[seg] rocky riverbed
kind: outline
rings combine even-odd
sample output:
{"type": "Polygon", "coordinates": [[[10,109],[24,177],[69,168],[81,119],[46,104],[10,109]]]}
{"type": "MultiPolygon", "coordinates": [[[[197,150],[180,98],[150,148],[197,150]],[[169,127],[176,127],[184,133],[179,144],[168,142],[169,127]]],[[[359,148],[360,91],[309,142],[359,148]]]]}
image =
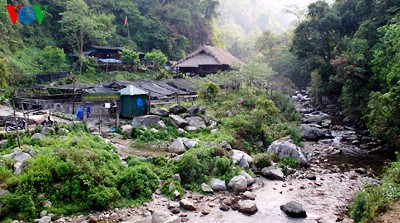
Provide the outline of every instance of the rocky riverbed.
{"type": "Polygon", "coordinates": [[[383,155],[384,147],[380,147],[379,142],[373,142],[366,131],[357,131],[354,127],[341,124],[338,119],[313,108],[310,98],[304,90],[293,97],[302,116],[302,130],[307,141],[303,144],[308,160],[308,167],[303,168],[288,176],[283,180],[268,180],[262,176],[256,176],[252,185],[248,187],[245,193],[216,192],[209,195],[205,195],[189,192],[182,196],[180,201],[171,201],[160,194],[159,191],[153,194],[153,199],[142,206],[115,210],[84,216],[64,218],[59,219],[55,222],[123,222],[130,223],[153,222],[239,222],[269,222],[273,223],[292,222],[312,223],[319,222],[353,222],[346,217],[347,207],[357,191],[368,183],[376,183],[375,176],[384,164],[387,156],[383,155]],[[306,218],[293,218],[284,213],[281,206],[293,201],[301,205],[307,216],[306,218]]]}

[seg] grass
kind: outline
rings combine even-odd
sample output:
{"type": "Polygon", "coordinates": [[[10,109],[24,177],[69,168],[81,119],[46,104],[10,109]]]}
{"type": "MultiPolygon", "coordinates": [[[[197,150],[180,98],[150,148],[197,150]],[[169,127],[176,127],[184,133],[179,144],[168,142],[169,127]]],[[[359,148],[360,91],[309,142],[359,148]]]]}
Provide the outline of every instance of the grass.
{"type": "Polygon", "coordinates": [[[354,200],[350,206],[350,215],[356,223],[363,222],[361,223],[378,222],[381,215],[387,212],[392,203],[400,201],[400,154],[397,154],[398,158],[396,162],[391,163],[386,169],[386,170],[382,176],[381,184],[377,185],[367,185],[365,189],[357,194],[354,200]]]}

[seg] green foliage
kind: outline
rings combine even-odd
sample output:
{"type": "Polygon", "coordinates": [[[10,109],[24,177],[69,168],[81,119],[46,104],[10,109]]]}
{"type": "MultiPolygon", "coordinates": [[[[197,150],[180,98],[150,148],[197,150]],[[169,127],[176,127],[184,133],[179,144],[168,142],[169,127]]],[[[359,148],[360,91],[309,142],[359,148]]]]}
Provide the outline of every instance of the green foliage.
{"type": "Polygon", "coordinates": [[[272,156],[270,154],[264,153],[259,153],[254,156],[253,163],[259,170],[263,169],[264,167],[268,167],[272,165],[272,156]]]}
{"type": "Polygon", "coordinates": [[[0,87],[2,90],[5,86],[6,88],[6,82],[7,80],[10,75],[10,71],[9,70],[8,65],[4,59],[0,58],[0,87]]]}
{"type": "Polygon", "coordinates": [[[228,181],[239,173],[239,169],[234,166],[232,160],[226,157],[214,156],[212,148],[195,148],[186,152],[177,163],[178,173],[180,174],[183,186],[191,189],[197,191],[201,191],[200,188],[201,183],[207,182],[210,178],[214,177],[223,179],[228,181]]]}
{"type": "Polygon", "coordinates": [[[152,51],[145,54],[145,60],[154,63],[154,67],[159,68],[163,68],[168,60],[167,56],[163,54],[160,50],[157,50],[153,49],[152,51]]]}
{"type": "MultiPolygon", "coordinates": [[[[399,172],[400,164],[400,159],[398,158],[397,160],[389,165],[383,175],[380,185],[367,185],[365,189],[357,194],[354,200],[350,206],[350,216],[357,222],[377,222],[380,216],[387,211],[390,206],[392,202],[397,202],[400,198],[400,176],[399,172]]],[[[399,157],[399,154],[396,155],[399,157]]]]}
{"type": "Polygon", "coordinates": [[[300,168],[300,162],[296,159],[292,157],[284,157],[277,163],[276,167],[281,168],[284,173],[287,174],[288,174],[288,170],[289,168],[293,169],[297,169],[300,168]]]}
{"type": "Polygon", "coordinates": [[[119,54],[121,58],[122,61],[127,64],[131,66],[134,65],[138,65],[140,63],[139,54],[139,53],[132,50],[128,50],[125,49],[121,51],[120,50],[119,54]]]}
{"type": "Polygon", "coordinates": [[[137,165],[139,166],[133,166],[128,168],[119,180],[118,185],[119,190],[122,196],[131,198],[136,199],[143,199],[143,201],[149,199],[153,193],[157,188],[159,184],[159,180],[156,174],[147,166],[137,165]]]}
{"type": "Polygon", "coordinates": [[[184,192],[182,187],[180,183],[180,182],[175,181],[171,179],[169,180],[167,180],[162,186],[160,190],[162,194],[163,194],[167,197],[172,200],[176,199],[175,198],[174,192],[177,191],[181,194],[185,194],[182,192],[184,192]],[[170,188],[170,184],[171,186],[171,191],[170,188]]]}
{"type": "Polygon", "coordinates": [[[219,90],[219,86],[212,82],[203,82],[205,83],[201,83],[198,90],[198,94],[200,98],[207,100],[211,100],[215,99],[215,98],[218,94],[219,90]]]}
{"type": "Polygon", "coordinates": [[[82,56],[81,61],[82,59],[82,72],[86,73],[87,74],[94,74],[96,73],[97,63],[96,59],[94,57],[90,56],[82,56]]]}
{"type": "Polygon", "coordinates": [[[43,72],[48,73],[53,73],[62,71],[66,68],[65,64],[66,60],[66,56],[63,49],[62,49],[55,47],[50,46],[46,46],[44,50],[40,59],[41,68],[43,72]]]}

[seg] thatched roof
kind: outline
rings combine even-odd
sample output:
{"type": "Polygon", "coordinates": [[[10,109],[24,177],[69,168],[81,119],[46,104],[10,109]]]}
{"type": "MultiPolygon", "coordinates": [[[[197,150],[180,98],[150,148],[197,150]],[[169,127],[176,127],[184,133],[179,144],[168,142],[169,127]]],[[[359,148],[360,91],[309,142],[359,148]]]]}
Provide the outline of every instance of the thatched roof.
{"type": "Polygon", "coordinates": [[[174,67],[197,67],[201,65],[227,65],[240,64],[238,65],[244,64],[243,62],[224,49],[222,49],[207,45],[203,45],[191,54],[174,65],[174,67]]]}

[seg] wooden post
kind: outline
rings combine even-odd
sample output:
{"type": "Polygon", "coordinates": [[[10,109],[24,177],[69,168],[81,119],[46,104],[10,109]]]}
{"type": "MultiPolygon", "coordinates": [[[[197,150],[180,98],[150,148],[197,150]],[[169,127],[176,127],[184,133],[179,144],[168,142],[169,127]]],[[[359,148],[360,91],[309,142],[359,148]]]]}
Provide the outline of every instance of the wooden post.
{"type": "Polygon", "coordinates": [[[101,137],[102,134],[102,108],[100,108],[99,124],[99,133],[101,137]]]}
{"type": "Polygon", "coordinates": [[[18,147],[21,148],[20,138],[19,129],[19,123],[17,121],[16,114],[15,99],[15,95],[16,91],[14,87],[13,96],[12,94],[13,106],[13,111],[14,121],[16,125],[17,137],[18,147]]]}
{"type": "Polygon", "coordinates": [[[115,125],[116,127],[114,128],[118,129],[119,127],[119,112],[118,101],[116,101],[116,121],[115,125]]]}

